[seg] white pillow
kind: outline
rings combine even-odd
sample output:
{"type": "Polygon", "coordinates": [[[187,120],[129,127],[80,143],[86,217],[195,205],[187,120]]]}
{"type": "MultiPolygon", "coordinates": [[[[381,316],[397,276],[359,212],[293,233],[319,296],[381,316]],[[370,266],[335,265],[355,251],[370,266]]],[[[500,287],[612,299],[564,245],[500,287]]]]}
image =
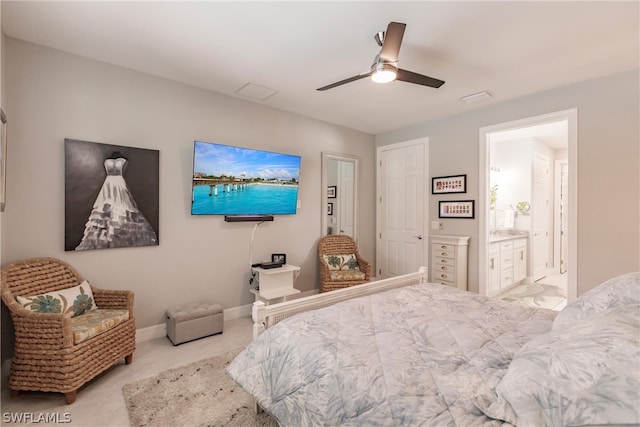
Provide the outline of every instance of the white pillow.
{"type": "Polygon", "coordinates": [[[553,330],[525,344],[512,360],[506,374],[496,388],[497,399],[492,402],[488,399],[477,401],[479,408],[489,416],[514,423],[520,427],[537,426],[569,426],[603,424],[627,424],[640,423],[640,370],[637,365],[640,358],[640,304],[624,304],[598,313],[564,328],[553,330]]]}
{"type": "Polygon", "coordinates": [[[34,296],[16,296],[17,302],[25,308],[34,312],[45,313],[70,313],[74,317],[97,308],[94,301],[92,292],[89,283],[85,280],[80,285],[70,288],[34,296]]]}
{"type": "Polygon", "coordinates": [[[600,312],[619,305],[640,303],[640,272],[634,272],[621,275],[608,280],[604,282],[578,298],[562,310],[554,320],[552,328],[554,330],[568,326],[581,319],[591,317],[596,313],[600,312]]]}

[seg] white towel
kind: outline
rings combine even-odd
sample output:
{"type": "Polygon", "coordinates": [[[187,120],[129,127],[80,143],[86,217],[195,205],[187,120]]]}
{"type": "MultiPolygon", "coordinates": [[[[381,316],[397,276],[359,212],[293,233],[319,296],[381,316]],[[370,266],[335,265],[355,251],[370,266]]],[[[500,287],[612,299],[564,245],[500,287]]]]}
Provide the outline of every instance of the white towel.
{"type": "Polygon", "coordinates": [[[510,208],[506,208],[504,212],[504,228],[513,228],[515,224],[515,211],[510,208]]]}

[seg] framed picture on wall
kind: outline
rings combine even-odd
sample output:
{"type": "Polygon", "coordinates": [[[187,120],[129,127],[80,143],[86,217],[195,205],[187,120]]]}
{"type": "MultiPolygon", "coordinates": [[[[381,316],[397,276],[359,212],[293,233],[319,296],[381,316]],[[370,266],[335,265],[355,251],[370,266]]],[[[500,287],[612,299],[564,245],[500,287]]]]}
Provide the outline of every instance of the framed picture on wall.
{"type": "Polygon", "coordinates": [[[327,189],[327,197],[330,198],[336,198],[337,190],[337,186],[328,186],[327,189]]]}
{"type": "Polygon", "coordinates": [[[333,203],[328,203],[327,208],[327,215],[333,215],[333,203]]]}
{"type": "Polygon", "coordinates": [[[438,177],[432,177],[432,194],[462,193],[466,193],[466,182],[467,174],[450,176],[438,177]]]}
{"type": "Polygon", "coordinates": [[[439,201],[439,218],[463,218],[474,219],[474,200],[467,200],[465,201],[439,201]]]}
{"type": "Polygon", "coordinates": [[[99,143],[95,142],[65,139],[65,251],[74,251],[159,245],[159,151],[150,149],[99,143]]]}

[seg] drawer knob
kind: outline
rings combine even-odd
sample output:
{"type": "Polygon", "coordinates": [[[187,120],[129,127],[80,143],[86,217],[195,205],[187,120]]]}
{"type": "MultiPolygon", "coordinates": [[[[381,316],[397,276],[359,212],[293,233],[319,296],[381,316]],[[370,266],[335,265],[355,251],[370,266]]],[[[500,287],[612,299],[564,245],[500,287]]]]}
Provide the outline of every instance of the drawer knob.
{"type": "Polygon", "coordinates": [[[444,252],[440,254],[443,256],[446,256],[447,254],[448,253],[444,252]]]}
{"type": "Polygon", "coordinates": [[[442,244],[441,249],[445,250],[449,248],[445,245],[443,245],[442,244]]]}
{"type": "Polygon", "coordinates": [[[441,274],[441,278],[445,279],[446,277],[447,279],[447,275],[445,274],[441,274]]]}
{"type": "Polygon", "coordinates": [[[441,266],[441,269],[443,270],[447,270],[449,269],[445,266],[441,266]]]}
{"type": "Polygon", "coordinates": [[[443,264],[445,264],[449,262],[445,259],[442,259],[441,262],[443,264]]]}

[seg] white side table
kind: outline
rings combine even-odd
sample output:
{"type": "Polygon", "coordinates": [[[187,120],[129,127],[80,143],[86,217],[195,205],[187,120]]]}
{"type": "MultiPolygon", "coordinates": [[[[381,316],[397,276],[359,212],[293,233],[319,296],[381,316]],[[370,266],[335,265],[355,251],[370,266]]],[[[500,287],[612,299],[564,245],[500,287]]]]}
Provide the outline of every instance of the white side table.
{"type": "Polygon", "coordinates": [[[281,267],[268,269],[257,267],[252,268],[252,272],[255,274],[253,283],[257,283],[257,288],[251,288],[250,292],[254,294],[256,301],[261,301],[268,305],[279,302],[286,301],[287,297],[294,294],[300,293],[300,290],[293,287],[293,283],[300,273],[301,267],[296,266],[289,264],[285,264],[281,267]]]}

